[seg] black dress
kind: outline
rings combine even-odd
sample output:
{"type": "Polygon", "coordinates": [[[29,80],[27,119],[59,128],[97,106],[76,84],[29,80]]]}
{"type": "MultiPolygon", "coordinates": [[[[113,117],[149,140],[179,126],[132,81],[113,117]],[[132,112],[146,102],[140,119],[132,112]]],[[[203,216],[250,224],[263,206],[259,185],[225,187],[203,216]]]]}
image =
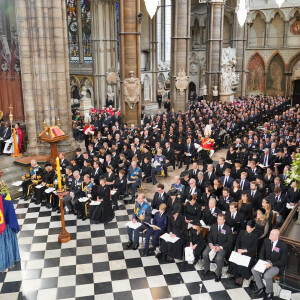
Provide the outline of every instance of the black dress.
{"type": "Polygon", "coordinates": [[[100,223],[105,223],[111,221],[114,217],[114,213],[112,208],[112,204],[109,195],[109,187],[107,186],[101,186],[101,185],[97,187],[97,191],[96,196],[104,200],[98,205],[90,205],[89,210],[89,215],[90,219],[100,223]]]}
{"type": "Polygon", "coordinates": [[[195,261],[196,263],[199,259],[206,246],[205,242],[203,238],[203,231],[201,230],[197,236],[197,230],[191,228],[189,234],[189,243],[193,243],[191,244],[193,245],[197,244],[197,247],[193,250],[194,258],[195,256],[195,261]]]}
{"type": "Polygon", "coordinates": [[[246,255],[251,257],[250,263],[248,267],[244,267],[231,262],[229,262],[229,266],[228,273],[234,275],[235,277],[236,278],[241,277],[246,279],[249,280],[252,275],[251,270],[251,269],[255,262],[254,258],[257,247],[258,241],[258,237],[253,232],[249,234],[246,230],[241,230],[237,238],[236,245],[236,250],[239,249],[247,249],[247,253],[243,253],[243,255],[246,255]]]}
{"type": "Polygon", "coordinates": [[[250,204],[242,203],[241,207],[237,210],[244,215],[244,218],[247,222],[250,218],[252,213],[252,204],[250,204]]]}
{"type": "Polygon", "coordinates": [[[174,220],[174,216],[170,216],[168,222],[168,226],[167,231],[168,233],[172,232],[174,234],[178,237],[179,237],[179,240],[174,243],[168,242],[162,239],[160,240],[162,241],[160,249],[162,253],[172,258],[181,259],[182,259],[183,255],[183,245],[185,241],[184,235],[185,227],[186,227],[185,223],[185,219],[183,215],[179,214],[176,219],[177,220],[174,220]]]}
{"type": "Polygon", "coordinates": [[[181,201],[180,197],[176,197],[174,201],[175,202],[173,202],[171,197],[169,197],[167,202],[167,206],[166,210],[168,217],[171,217],[173,212],[173,209],[176,203],[180,204],[181,206],[181,201]]]}
{"type": "Polygon", "coordinates": [[[268,220],[261,221],[259,220],[254,220],[256,221],[256,225],[254,230],[253,233],[257,235],[258,238],[257,253],[260,253],[260,250],[263,244],[264,239],[267,237],[269,230],[269,224],[268,220]]]}
{"type": "Polygon", "coordinates": [[[241,198],[242,190],[238,189],[240,190],[233,191],[235,190],[232,188],[230,190],[230,195],[233,199],[234,202],[238,202],[241,198]]]}
{"type": "Polygon", "coordinates": [[[202,215],[202,212],[200,204],[197,203],[197,202],[193,205],[190,204],[190,202],[187,202],[185,207],[184,214],[187,220],[195,221],[196,220],[200,220],[202,215]]]}

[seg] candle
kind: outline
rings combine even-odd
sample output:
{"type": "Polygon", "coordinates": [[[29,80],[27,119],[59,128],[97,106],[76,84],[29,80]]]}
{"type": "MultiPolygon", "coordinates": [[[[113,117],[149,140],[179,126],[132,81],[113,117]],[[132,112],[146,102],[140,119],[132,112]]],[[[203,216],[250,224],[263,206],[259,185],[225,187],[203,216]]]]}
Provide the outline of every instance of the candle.
{"type": "Polygon", "coordinates": [[[57,170],[58,184],[58,188],[60,189],[62,188],[61,177],[60,164],[58,156],[56,159],[57,170]]]}

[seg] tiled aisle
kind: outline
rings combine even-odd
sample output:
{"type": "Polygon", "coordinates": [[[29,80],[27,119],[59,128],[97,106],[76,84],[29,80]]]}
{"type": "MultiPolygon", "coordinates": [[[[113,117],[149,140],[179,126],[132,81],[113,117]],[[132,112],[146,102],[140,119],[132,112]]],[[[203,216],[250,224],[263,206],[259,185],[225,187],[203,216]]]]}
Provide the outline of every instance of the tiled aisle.
{"type": "Polygon", "coordinates": [[[0,300],[24,299],[28,300],[37,299],[41,300],[62,299],[118,299],[122,300],[133,299],[179,299],[224,300],[231,299],[242,300],[251,299],[252,292],[250,288],[236,288],[232,279],[223,279],[218,284],[214,280],[214,276],[209,277],[202,281],[202,271],[197,267],[183,263],[165,263],[163,259],[157,260],[155,256],[141,257],[140,251],[126,250],[126,244],[128,240],[125,225],[133,211],[132,204],[120,207],[113,222],[106,224],[90,224],[89,220],[84,221],[76,219],[75,215],[66,215],[66,227],[71,236],[71,242],[61,245],[56,241],[60,230],[60,215],[50,211],[44,206],[40,206],[20,200],[15,200],[16,211],[21,229],[19,236],[19,243],[21,255],[21,262],[12,270],[7,273],[0,274],[0,300]]]}

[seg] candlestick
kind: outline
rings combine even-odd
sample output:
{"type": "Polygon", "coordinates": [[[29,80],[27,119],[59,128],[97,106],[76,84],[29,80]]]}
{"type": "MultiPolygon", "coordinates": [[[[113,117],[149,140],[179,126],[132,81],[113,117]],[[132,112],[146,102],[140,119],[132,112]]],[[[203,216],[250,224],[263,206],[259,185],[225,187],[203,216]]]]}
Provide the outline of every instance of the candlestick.
{"type": "Polygon", "coordinates": [[[62,189],[61,177],[60,164],[58,156],[56,159],[57,170],[58,184],[59,191],[60,190],[62,189]]]}

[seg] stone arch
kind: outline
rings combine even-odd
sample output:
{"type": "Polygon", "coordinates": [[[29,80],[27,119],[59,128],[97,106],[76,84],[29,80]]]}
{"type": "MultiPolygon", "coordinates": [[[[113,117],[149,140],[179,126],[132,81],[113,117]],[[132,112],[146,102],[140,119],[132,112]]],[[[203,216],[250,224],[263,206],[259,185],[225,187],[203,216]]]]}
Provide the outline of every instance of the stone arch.
{"type": "Polygon", "coordinates": [[[247,93],[258,94],[264,94],[265,90],[265,81],[266,77],[265,72],[265,65],[266,67],[265,61],[263,57],[259,52],[255,52],[249,59],[248,61],[247,68],[249,72],[248,71],[247,80],[247,93]]]}
{"type": "Polygon", "coordinates": [[[264,56],[263,55],[260,51],[255,51],[249,58],[247,64],[247,68],[249,71],[249,65],[252,60],[254,56],[259,55],[263,62],[264,66],[264,70],[266,70],[266,65],[267,63],[264,56]]]}
{"type": "Polygon", "coordinates": [[[273,10],[272,10],[269,15],[268,21],[272,21],[272,20],[275,16],[278,13],[283,20],[284,21],[286,20],[286,16],[282,10],[278,8],[273,10]]]}
{"type": "Polygon", "coordinates": [[[259,10],[256,10],[249,14],[248,19],[248,21],[246,22],[250,23],[254,23],[252,22],[256,19],[257,15],[260,15],[265,22],[267,21],[267,19],[266,15],[263,11],[259,10]]]}
{"type": "Polygon", "coordinates": [[[270,64],[273,58],[277,55],[279,55],[284,64],[284,68],[286,71],[286,66],[287,66],[285,62],[284,57],[280,51],[278,50],[276,50],[269,58],[267,61],[266,66],[266,70],[268,70],[270,64]]]}
{"type": "Polygon", "coordinates": [[[272,18],[270,20],[270,24],[268,42],[268,46],[272,48],[281,48],[283,45],[285,26],[284,21],[285,23],[285,17],[281,10],[273,10],[274,14],[272,18]]]}
{"type": "Polygon", "coordinates": [[[228,14],[224,14],[223,31],[223,47],[227,47],[231,45],[230,44],[232,39],[232,25],[231,18],[230,14],[226,13],[228,14]]]}
{"type": "Polygon", "coordinates": [[[190,25],[191,27],[194,26],[195,21],[197,20],[200,25],[201,23],[201,16],[198,14],[193,14],[192,16],[191,14],[190,25]]]}
{"type": "Polygon", "coordinates": [[[265,14],[260,11],[255,11],[255,12],[250,18],[250,27],[248,33],[248,46],[251,48],[264,47],[265,45],[266,22],[266,18],[265,14]]]}
{"type": "Polygon", "coordinates": [[[203,15],[199,18],[199,23],[200,27],[205,27],[206,25],[207,15],[205,14],[203,15]]]}
{"type": "Polygon", "coordinates": [[[198,18],[195,18],[192,28],[192,48],[200,48],[201,42],[201,30],[198,18]]]}
{"type": "Polygon", "coordinates": [[[294,7],[294,8],[290,10],[287,16],[287,20],[289,20],[293,18],[296,12],[299,12],[300,14],[300,7],[294,7]]]}
{"type": "Polygon", "coordinates": [[[232,14],[227,11],[224,12],[224,18],[226,16],[227,17],[230,24],[232,25],[233,23],[233,18],[232,14]]]}
{"type": "Polygon", "coordinates": [[[283,96],[285,93],[285,63],[279,51],[275,51],[268,61],[267,67],[266,86],[266,90],[268,95],[272,96],[281,95],[283,96]]]}
{"type": "Polygon", "coordinates": [[[299,61],[300,63],[300,52],[297,53],[293,56],[292,57],[287,64],[287,70],[289,73],[293,72],[294,68],[299,61]]]}

